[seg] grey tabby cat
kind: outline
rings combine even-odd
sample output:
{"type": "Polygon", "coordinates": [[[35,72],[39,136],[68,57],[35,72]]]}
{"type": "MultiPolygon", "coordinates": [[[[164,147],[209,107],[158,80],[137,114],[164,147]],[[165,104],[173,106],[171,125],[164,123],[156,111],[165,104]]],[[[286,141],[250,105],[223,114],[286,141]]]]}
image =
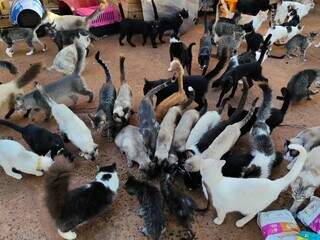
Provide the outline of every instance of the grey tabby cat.
{"type": "Polygon", "coordinates": [[[0,31],[0,41],[4,42],[7,46],[5,53],[10,57],[12,57],[14,53],[13,46],[15,42],[21,41],[25,41],[28,46],[31,50],[25,54],[27,55],[31,55],[34,53],[34,49],[33,42],[36,42],[40,44],[42,48],[42,51],[46,51],[47,49],[46,45],[41,42],[38,38],[36,33],[33,29],[27,28],[14,28],[11,27],[7,28],[1,28],[0,31]]]}
{"type": "Polygon", "coordinates": [[[310,32],[308,36],[304,36],[300,34],[298,34],[286,43],[285,47],[287,51],[287,56],[288,58],[292,58],[292,56],[297,56],[293,54],[298,50],[300,51],[300,56],[299,54],[300,60],[301,61],[306,61],[306,52],[307,50],[312,44],[314,42],[317,35],[317,33],[311,32],[310,32]]]}
{"type": "Polygon", "coordinates": [[[234,32],[233,35],[226,35],[221,37],[218,42],[217,54],[217,58],[220,60],[222,59],[223,53],[223,49],[226,49],[229,54],[229,56],[233,56],[237,54],[237,51],[244,37],[244,34],[241,32],[234,32]]]}

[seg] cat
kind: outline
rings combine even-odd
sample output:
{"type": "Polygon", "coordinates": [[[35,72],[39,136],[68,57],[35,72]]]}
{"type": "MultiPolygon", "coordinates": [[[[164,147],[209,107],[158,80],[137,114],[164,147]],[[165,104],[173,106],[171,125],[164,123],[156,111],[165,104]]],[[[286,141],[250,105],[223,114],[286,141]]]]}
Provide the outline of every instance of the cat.
{"type": "Polygon", "coordinates": [[[306,98],[309,100],[311,99],[313,94],[314,95],[316,94],[320,91],[313,91],[309,89],[313,82],[318,81],[320,80],[320,70],[318,69],[306,69],[304,70],[299,72],[294,75],[289,81],[286,88],[288,91],[290,95],[290,100],[293,102],[298,102],[306,98]]]}
{"type": "Polygon", "coordinates": [[[293,151],[294,150],[289,151],[288,146],[291,144],[299,144],[303,146],[306,150],[308,152],[314,148],[318,146],[320,146],[320,126],[316,126],[314,127],[308,128],[298,133],[295,137],[285,141],[283,155],[285,160],[292,161],[293,159],[298,153],[293,151]]]}
{"type": "Polygon", "coordinates": [[[260,10],[258,14],[254,16],[250,15],[248,15],[241,13],[241,15],[239,21],[238,20],[237,24],[242,25],[252,22],[252,24],[254,31],[258,31],[262,25],[268,18],[268,16],[269,10],[263,11],[260,10]]]}
{"type": "Polygon", "coordinates": [[[90,14],[91,15],[86,16],[64,15],[59,15],[52,12],[46,9],[44,15],[43,15],[40,23],[35,27],[34,32],[35,32],[43,25],[50,23],[50,24],[54,24],[57,31],[64,31],[69,30],[84,29],[88,31],[89,31],[90,25],[91,22],[96,19],[105,8],[106,7],[104,3],[99,2],[99,7],[90,14]]]}
{"type": "Polygon", "coordinates": [[[29,124],[23,127],[17,125],[13,123],[0,119],[0,125],[8,127],[20,133],[25,141],[29,146],[32,151],[39,155],[43,156],[50,151],[53,158],[59,153],[63,153],[65,157],[69,158],[70,161],[73,161],[73,157],[71,153],[67,150],[60,135],[53,133],[46,129],[39,126],[33,124],[29,124]]]}
{"type": "MultiPolygon", "coordinates": [[[[206,98],[206,96],[208,89],[209,82],[217,75],[218,75],[223,68],[228,59],[225,51],[223,59],[219,61],[213,70],[208,73],[204,76],[193,75],[191,76],[184,76],[184,89],[187,93],[189,86],[193,88],[195,92],[195,97],[194,101],[199,105],[195,109],[199,111],[201,109],[206,109],[208,104],[206,98]]],[[[157,105],[178,90],[178,85],[179,84],[175,83],[156,93],[157,99],[156,105],[157,105]]],[[[145,79],[143,90],[145,94],[151,89],[159,85],[169,80],[167,79],[163,79],[152,81],[145,79]]]]}
{"type": "Polygon", "coordinates": [[[206,188],[205,195],[212,200],[211,201],[217,212],[217,216],[213,221],[216,225],[221,225],[223,222],[227,213],[234,212],[239,212],[245,216],[236,222],[236,227],[242,227],[256,216],[256,214],[263,210],[276,200],[281,192],[288,187],[290,183],[294,181],[302,169],[305,161],[307,157],[307,153],[301,145],[291,144],[289,148],[299,151],[295,165],[284,177],[276,180],[271,180],[264,178],[249,178],[249,179],[225,177],[222,174],[221,170],[226,162],[225,160],[207,159],[201,163],[201,168],[200,170],[203,181],[207,186],[206,188]]]}
{"type": "Polygon", "coordinates": [[[98,51],[95,56],[95,58],[99,65],[101,65],[105,72],[106,83],[103,84],[100,90],[99,97],[99,104],[95,115],[89,114],[88,115],[91,121],[92,127],[99,132],[103,132],[103,136],[106,136],[108,141],[112,142],[115,132],[115,122],[113,117],[113,113],[114,105],[116,98],[116,91],[112,81],[108,66],[101,60],[100,55],[100,51],[98,51]]]}
{"type": "Polygon", "coordinates": [[[8,70],[12,75],[14,75],[18,73],[18,71],[15,65],[7,61],[0,60],[0,68],[4,68],[8,70]]]}
{"type": "MultiPolygon", "coordinates": [[[[39,74],[42,67],[40,63],[36,63],[36,64],[31,65],[23,74],[16,79],[6,83],[2,83],[0,86],[0,107],[2,111],[9,111],[9,113],[11,113],[15,103],[15,99],[19,94],[23,94],[24,92],[23,87],[24,87],[29,83],[36,78],[38,74],[39,74]]],[[[7,117],[8,113],[6,116],[7,117]]]]}
{"type": "Polygon", "coordinates": [[[60,236],[65,239],[76,239],[77,235],[73,230],[79,225],[85,223],[89,220],[100,215],[105,212],[106,208],[111,204],[117,193],[119,186],[119,180],[116,168],[116,164],[114,164],[99,168],[97,172],[94,180],[85,185],[69,190],[69,185],[71,174],[71,169],[67,165],[55,164],[50,169],[45,180],[45,190],[46,194],[45,198],[45,202],[49,212],[54,221],[60,236]]]}
{"type": "MultiPolygon", "coordinates": [[[[93,92],[88,89],[84,78],[80,75],[81,64],[85,57],[83,48],[77,46],[76,50],[78,55],[77,62],[74,71],[71,75],[67,75],[63,77],[56,81],[49,83],[44,86],[45,91],[49,94],[52,99],[59,103],[63,102],[70,99],[76,104],[78,100],[77,93],[88,97],[88,102],[93,102],[93,92]]],[[[42,109],[46,112],[45,121],[49,120],[51,116],[51,109],[41,96],[37,90],[34,90],[24,95],[20,94],[16,96],[15,101],[14,108],[10,110],[6,116],[7,119],[13,114],[15,110],[22,111],[26,111],[25,117],[29,116],[32,120],[34,110],[42,109]]]]}
{"type": "Polygon", "coordinates": [[[298,34],[295,36],[285,44],[285,46],[287,53],[286,53],[288,58],[292,58],[293,54],[294,56],[295,51],[299,50],[300,52],[300,61],[307,61],[306,55],[307,51],[307,50],[314,42],[317,35],[317,33],[311,32],[310,32],[308,36],[304,36],[300,34],[298,34]]]}
{"type": "MultiPolygon", "coordinates": [[[[266,121],[267,125],[269,126],[270,132],[271,134],[273,130],[273,129],[280,125],[283,121],[290,104],[290,96],[287,89],[286,88],[282,88],[281,90],[282,96],[276,98],[283,101],[282,107],[280,109],[276,108],[271,108],[271,111],[270,116],[266,121]]],[[[250,131],[256,120],[256,115],[258,111],[259,108],[256,108],[254,113],[252,117],[241,129],[241,136],[245,135],[246,133],[250,131]]],[[[227,114],[230,117],[236,109],[236,108],[229,105],[227,114]]],[[[246,116],[248,112],[247,110],[243,110],[241,116],[239,116],[239,120],[240,120],[246,116]]]]}
{"type": "Polygon", "coordinates": [[[126,37],[127,41],[132,47],[136,47],[137,46],[133,44],[131,40],[133,35],[142,35],[143,37],[143,47],[146,43],[148,38],[150,38],[153,48],[157,48],[156,39],[159,27],[157,22],[155,21],[147,21],[136,19],[131,19],[125,18],[125,16],[122,7],[122,5],[119,1],[119,6],[120,12],[122,16],[122,21],[120,22],[118,27],[120,35],[119,36],[119,43],[122,47],[123,45],[122,40],[126,37]]]}
{"type": "Polygon", "coordinates": [[[149,91],[140,102],[138,113],[139,119],[139,130],[143,137],[143,140],[149,156],[153,158],[156,146],[157,137],[159,129],[159,124],[156,119],[152,97],[158,92],[162,89],[166,88],[170,83],[170,81],[166,81],[160,85],[157,86],[149,91]]]}
{"type": "Polygon", "coordinates": [[[246,178],[250,177],[263,178],[269,178],[271,174],[271,169],[275,166],[276,156],[275,148],[272,140],[270,134],[270,129],[266,122],[270,115],[272,104],[272,91],[270,87],[266,84],[261,84],[258,86],[262,89],[263,95],[263,100],[259,109],[256,116],[256,120],[251,129],[250,134],[251,154],[253,158],[249,165],[243,169],[242,177],[246,178]]]}
{"type": "MultiPolygon", "coordinates": [[[[68,75],[72,74],[75,70],[78,59],[77,48],[82,48],[82,51],[86,53],[87,49],[91,42],[89,35],[84,35],[80,34],[79,36],[74,38],[74,43],[64,48],[56,54],[56,55],[51,66],[46,69],[50,71],[54,70],[57,71],[66,75],[68,75]]],[[[81,59],[80,74],[84,71],[86,64],[85,57],[81,59]]]]}
{"type": "Polygon", "coordinates": [[[272,50],[272,46],[275,42],[279,41],[281,45],[286,43],[296,35],[302,32],[302,31],[304,27],[300,27],[299,25],[294,27],[288,26],[289,27],[281,26],[278,25],[271,28],[270,27],[265,35],[265,37],[270,35],[271,33],[270,45],[269,50],[272,50]]]}
{"type": "Polygon", "coordinates": [[[194,42],[190,44],[189,44],[188,48],[183,42],[181,42],[180,38],[175,35],[172,35],[170,39],[170,45],[169,49],[170,57],[170,62],[175,58],[179,59],[179,60],[183,66],[187,71],[189,75],[191,75],[192,59],[193,58],[192,51],[192,47],[197,44],[194,42]]]}
{"type": "Polygon", "coordinates": [[[298,14],[297,9],[292,8],[290,7],[289,17],[288,21],[281,24],[281,26],[296,26],[300,24],[300,18],[298,14]]]}
{"type": "Polygon", "coordinates": [[[43,52],[47,51],[47,49],[46,45],[41,42],[38,38],[37,35],[32,29],[28,28],[23,28],[9,27],[7,28],[0,28],[0,40],[6,44],[6,48],[5,52],[9,57],[13,57],[14,52],[13,47],[13,45],[17,42],[21,41],[25,41],[28,46],[30,50],[25,54],[28,56],[33,54],[35,49],[32,42],[36,42],[41,45],[42,49],[43,52]]]}
{"type": "Polygon", "coordinates": [[[22,145],[17,142],[10,140],[0,140],[0,156],[1,154],[0,164],[4,170],[7,175],[19,180],[22,179],[22,175],[12,170],[14,169],[25,173],[32,174],[36,176],[43,176],[43,171],[47,171],[53,162],[51,157],[50,150],[45,156],[41,156],[35,153],[26,150],[22,145]]]}
{"type": "Polygon", "coordinates": [[[225,48],[227,51],[230,57],[231,57],[237,54],[238,48],[239,48],[244,36],[242,33],[237,33],[237,32],[232,35],[226,35],[221,37],[217,43],[218,47],[217,48],[217,58],[220,60],[223,56],[223,49],[225,48]]]}
{"type": "Polygon", "coordinates": [[[56,121],[58,125],[60,131],[64,137],[65,140],[70,140],[80,151],[79,155],[86,159],[94,161],[98,155],[98,145],[94,143],[91,132],[84,122],[65,105],[63,104],[59,104],[52,99],[41,85],[37,83],[36,87],[39,92],[49,106],[56,121]]]}
{"type": "Polygon", "coordinates": [[[165,16],[159,17],[157,9],[154,0],[151,0],[153,7],[154,12],[155,20],[158,24],[159,41],[162,43],[166,43],[163,39],[164,33],[169,30],[173,30],[174,34],[178,35],[179,33],[180,28],[183,23],[184,19],[188,19],[189,18],[189,14],[187,10],[185,9],[184,8],[174,14],[170,16],[165,16]]]}
{"type": "MultiPolygon", "coordinates": [[[[304,202],[304,201],[313,196],[315,191],[320,185],[320,173],[319,168],[320,170],[319,160],[320,148],[319,146],[312,149],[308,154],[307,159],[302,170],[296,180],[291,183],[292,195],[294,201],[290,209],[291,212],[296,213],[299,208],[304,202]]],[[[289,168],[293,166],[293,164],[289,164],[291,165],[289,168]]]]}
{"type": "Polygon", "coordinates": [[[115,144],[125,156],[127,161],[127,165],[129,168],[133,167],[133,163],[135,162],[139,164],[139,170],[140,170],[148,174],[154,167],[154,165],[149,156],[142,137],[141,133],[139,132],[139,128],[132,125],[128,125],[122,129],[118,134],[115,139],[115,144]]]}
{"type": "Polygon", "coordinates": [[[263,43],[264,40],[262,35],[256,32],[255,31],[253,27],[253,22],[251,22],[249,23],[244,25],[243,27],[246,33],[245,35],[245,39],[247,44],[247,52],[250,51],[254,52],[258,51],[263,43]]]}
{"type": "Polygon", "coordinates": [[[122,127],[128,124],[129,120],[130,117],[133,111],[133,97],[132,90],[130,86],[127,82],[125,76],[124,64],[125,58],[124,56],[120,56],[120,82],[121,84],[114,104],[113,113],[113,118],[116,123],[118,126],[116,127],[122,127]]]}
{"type": "Polygon", "coordinates": [[[165,230],[164,205],[163,199],[159,190],[154,186],[146,182],[137,180],[134,176],[129,176],[129,177],[125,184],[125,189],[129,195],[134,195],[137,197],[140,204],[139,215],[143,218],[144,222],[144,226],[140,230],[145,236],[149,236],[153,240],[159,240],[162,234],[165,230]]]}

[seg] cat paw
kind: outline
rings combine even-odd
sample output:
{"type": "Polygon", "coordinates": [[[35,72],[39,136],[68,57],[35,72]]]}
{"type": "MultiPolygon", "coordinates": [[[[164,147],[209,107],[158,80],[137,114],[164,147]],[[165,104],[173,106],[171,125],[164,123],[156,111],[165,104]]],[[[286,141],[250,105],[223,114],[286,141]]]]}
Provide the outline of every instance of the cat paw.
{"type": "Polygon", "coordinates": [[[42,50],[44,52],[46,52],[48,49],[46,45],[45,44],[42,50]]]}
{"type": "Polygon", "coordinates": [[[217,225],[221,225],[223,221],[224,220],[222,220],[217,217],[217,218],[214,219],[213,222],[214,223],[217,225]]]}
{"type": "Polygon", "coordinates": [[[22,175],[18,174],[17,174],[13,176],[15,179],[20,180],[22,179],[22,175]]]}
{"type": "Polygon", "coordinates": [[[244,226],[245,224],[242,220],[238,220],[235,225],[236,225],[236,227],[240,228],[244,226]]]}
{"type": "Polygon", "coordinates": [[[37,172],[36,171],[35,176],[43,176],[44,173],[41,171],[37,172]]]}
{"type": "Polygon", "coordinates": [[[58,228],[58,232],[61,237],[67,240],[72,240],[76,239],[77,235],[76,233],[71,231],[67,232],[61,232],[58,228]]]}
{"type": "Polygon", "coordinates": [[[140,227],[139,229],[142,234],[143,232],[143,235],[148,236],[149,235],[146,227],[140,227]]]}
{"type": "Polygon", "coordinates": [[[27,56],[33,55],[34,51],[32,50],[26,53],[27,56]]]}

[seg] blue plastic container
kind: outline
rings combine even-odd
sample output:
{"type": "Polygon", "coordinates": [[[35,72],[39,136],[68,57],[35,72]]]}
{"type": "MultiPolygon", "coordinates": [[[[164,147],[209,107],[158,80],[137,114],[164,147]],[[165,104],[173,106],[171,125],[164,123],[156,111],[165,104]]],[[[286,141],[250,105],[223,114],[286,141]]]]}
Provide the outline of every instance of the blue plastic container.
{"type": "Polygon", "coordinates": [[[9,18],[12,24],[18,24],[18,20],[19,16],[20,13],[27,10],[33,12],[41,18],[43,17],[44,11],[43,7],[40,1],[41,0],[15,0],[12,4],[10,11],[10,18],[9,18]]]}

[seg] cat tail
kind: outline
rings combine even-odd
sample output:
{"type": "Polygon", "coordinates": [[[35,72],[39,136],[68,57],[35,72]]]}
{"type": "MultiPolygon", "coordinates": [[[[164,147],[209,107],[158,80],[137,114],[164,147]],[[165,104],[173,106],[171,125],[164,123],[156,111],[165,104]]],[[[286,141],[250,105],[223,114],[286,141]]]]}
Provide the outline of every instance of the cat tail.
{"type": "Polygon", "coordinates": [[[71,172],[71,169],[65,165],[57,164],[53,164],[46,175],[45,182],[45,190],[46,194],[45,199],[46,205],[52,218],[57,221],[62,216],[65,206],[65,205],[68,200],[68,189],[71,172]]]}
{"type": "Polygon", "coordinates": [[[262,89],[263,93],[263,100],[261,105],[257,113],[256,123],[257,122],[265,122],[270,116],[272,101],[272,91],[268,84],[266,83],[259,84],[259,86],[262,89]]]}
{"type": "Polygon", "coordinates": [[[160,20],[159,19],[159,17],[156,5],[154,1],[155,0],[151,0],[154,13],[155,22],[156,21],[160,20]]]}
{"type": "Polygon", "coordinates": [[[261,47],[261,54],[259,60],[258,58],[258,63],[260,66],[262,62],[266,53],[267,53],[269,45],[270,45],[270,40],[272,36],[272,34],[269,34],[264,41],[261,47]]]}
{"type": "Polygon", "coordinates": [[[204,34],[210,33],[209,32],[209,30],[207,16],[207,11],[205,11],[204,14],[204,34]]]}
{"type": "Polygon", "coordinates": [[[256,98],[252,103],[251,107],[249,111],[245,117],[245,118],[242,119],[240,123],[240,128],[241,128],[247,124],[249,122],[253,115],[255,111],[255,107],[257,102],[259,98],[256,98]]]}
{"type": "Polygon", "coordinates": [[[8,70],[9,70],[10,73],[14,75],[17,74],[18,71],[17,70],[16,66],[13,64],[7,61],[0,61],[0,68],[4,68],[8,70]]]}
{"type": "Polygon", "coordinates": [[[106,80],[107,84],[109,82],[111,82],[111,77],[109,69],[107,65],[107,64],[104,63],[100,57],[100,51],[98,51],[95,56],[96,61],[101,65],[105,72],[106,80]]]}
{"type": "Polygon", "coordinates": [[[75,44],[77,55],[77,59],[73,73],[74,74],[80,76],[81,72],[81,69],[83,65],[83,63],[85,60],[85,49],[76,41],[75,40],[75,44]]]}
{"type": "Polygon", "coordinates": [[[220,73],[220,72],[224,67],[228,59],[228,54],[227,49],[224,48],[222,52],[222,54],[221,58],[217,64],[214,69],[209,72],[204,76],[207,80],[208,81],[209,81],[220,73]]]}
{"type": "Polygon", "coordinates": [[[122,54],[120,57],[120,80],[121,84],[125,84],[126,83],[125,74],[124,66],[125,58],[122,54]]]}
{"type": "Polygon", "coordinates": [[[21,88],[25,86],[29,83],[39,74],[42,67],[41,63],[38,63],[31,65],[27,71],[16,80],[15,79],[17,88],[21,88]]]}
{"type": "Polygon", "coordinates": [[[298,144],[290,144],[288,148],[291,150],[294,150],[299,152],[298,156],[297,156],[294,164],[290,171],[283,177],[279,179],[272,181],[275,183],[280,186],[281,191],[286,188],[289,184],[295,180],[301,171],[307,158],[307,152],[303,146],[298,144]]]}
{"type": "Polygon", "coordinates": [[[269,58],[280,59],[284,59],[286,57],[285,53],[284,55],[278,56],[272,55],[268,55],[269,58]]]}
{"type": "Polygon", "coordinates": [[[196,43],[195,42],[191,43],[188,47],[187,50],[190,56],[192,56],[192,47],[196,45],[196,43]]]}
{"type": "Polygon", "coordinates": [[[210,189],[205,181],[202,181],[202,183],[206,191],[208,199],[207,200],[207,205],[206,207],[202,209],[198,208],[195,209],[195,211],[200,212],[205,212],[209,210],[210,208],[210,206],[212,202],[210,189]]]}
{"type": "Polygon", "coordinates": [[[148,99],[149,97],[149,99],[158,92],[171,84],[171,81],[169,80],[153,88],[148,92],[146,94],[144,97],[144,99],[148,99]]]}
{"type": "Polygon", "coordinates": [[[119,1],[118,4],[118,6],[122,20],[126,19],[125,18],[125,16],[123,8],[121,1],[119,1]]]}
{"type": "Polygon", "coordinates": [[[22,133],[24,128],[17,125],[11,122],[1,119],[0,120],[0,125],[2,125],[12,129],[20,133],[22,133]]]}
{"type": "MultiPolygon", "coordinates": [[[[283,100],[283,104],[280,110],[283,115],[285,115],[289,107],[290,103],[290,94],[287,88],[282,88],[281,91],[282,95],[281,100],[283,100]]],[[[276,98],[279,99],[279,97],[276,98]]]]}

